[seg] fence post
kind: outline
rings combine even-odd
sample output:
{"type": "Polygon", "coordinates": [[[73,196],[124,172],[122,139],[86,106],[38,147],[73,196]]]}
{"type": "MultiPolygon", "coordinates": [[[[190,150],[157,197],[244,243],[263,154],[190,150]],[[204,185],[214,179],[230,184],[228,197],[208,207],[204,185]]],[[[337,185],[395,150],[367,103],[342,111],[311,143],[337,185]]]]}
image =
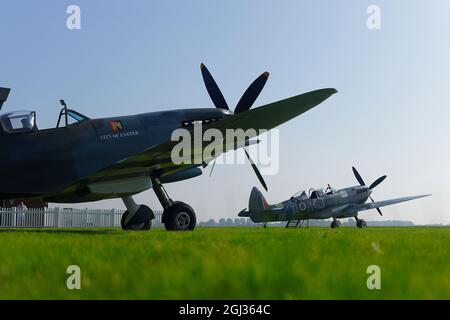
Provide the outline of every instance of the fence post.
{"type": "Polygon", "coordinates": [[[17,218],[18,212],[17,208],[18,207],[14,208],[14,217],[12,227],[17,227],[17,218]]]}
{"type": "Polygon", "coordinates": [[[109,224],[110,227],[114,227],[114,221],[115,213],[115,209],[113,209],[115,208],[111,209],[110,215],[109,224]]]}
{"type": "Polygon", "coordinates": [[[88,208],[85,208],[83,212],[83,225],[84,227],[88,227],[88,208]]]}
{"type": "Polygon", "coordinates": [[[59,207],[55,207],[53,212],[54,218],[54,226],[55,228],[59,228],[59,219],[60,209],[59,207]]]}

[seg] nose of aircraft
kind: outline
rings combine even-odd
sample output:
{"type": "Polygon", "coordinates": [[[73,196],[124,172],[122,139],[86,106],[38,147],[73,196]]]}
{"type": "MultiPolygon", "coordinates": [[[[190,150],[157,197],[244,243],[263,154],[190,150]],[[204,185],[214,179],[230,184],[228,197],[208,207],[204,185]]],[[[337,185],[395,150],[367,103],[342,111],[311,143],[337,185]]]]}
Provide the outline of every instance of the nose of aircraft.
{"type": "Polygon", "coordinates": [[[366,192],[367,190],[367,195],[366,202],[370,197],[371,199],[371,195],[373,190],[372,190],[368,188],[367,188],[366,192]]]}

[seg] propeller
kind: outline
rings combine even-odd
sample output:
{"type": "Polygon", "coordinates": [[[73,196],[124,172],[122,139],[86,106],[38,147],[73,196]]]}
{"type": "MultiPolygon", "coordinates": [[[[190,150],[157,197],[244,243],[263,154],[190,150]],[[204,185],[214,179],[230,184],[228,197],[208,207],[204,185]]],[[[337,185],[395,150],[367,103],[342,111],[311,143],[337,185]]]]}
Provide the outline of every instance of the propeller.
{"type": "Polygon", "coordinates": [[[202,63],[200,67],[205,85],[209,95],[211,99],[216,107],[222,109],[229,110],[228,104],[227,103],[217,84],[212,76],[209,71],[203,63],[202,63]]]}
{"type": "Polygon", "coordinates": [[[249,110],[252,106],[258,97],[265,85],[267,81],[269,76],[269,72],[265,72],[257,78],[247,89],[244,93],[236,106],[234,113],[238,114],[239,113],[249,110]]]}
{"type": "MultiPolygon", "coordinates": [[[[269,76],[269,72],[264,72],[249,86],[242,96],[235,108],[234,113],[237,114],[249,110],[252,106],[258,97],[265,85],[267,81],[269,76]]],[[[226,101],[223,95],[214,79],[209,71],[206,66],[202,63],[200,67],[204,82],[209,95],[210,95],[211,99],[216,107],[221,109],[230,110],[226,101]]]]}
{"type": "Polygon", "coordinates": [[[268,190],[267,186],[259,170],[256,165],[251,158],[246,149],[244,149],[246,156],[250,163],[253,169],[261,184],[264,188],[267,192],[268,190]]]}
{"type": "MultiPolygon", "coordinates": [[[[269,77],[269,72],[264,72],[248,87],[237,104],[233,114],[238,114],[247,111],[251,108],[263,89],[269,77]]],[[[202,62],[200,67],[205,86],[212,101],[216,108],[227,110],[230,110],[226,101],[216,82],[207,68],[202,62]]],[[[245,153],[258,179],[266,191],[268,190],[267,186],[259,170],[256,165],[250,157],[246,149],[244,148],[245,153]]],[[[210,173],[211,177],[215,166],[216,160],[214,160],[210,173]]]]}
{"type": "MultiPolygon", "coordinates": [[[[250,163],[259,181],[266,191],[268,191],[268,188],[258,168],[251,158],[246,149],[244,147],[244,149],[246,156],[250,163]]],[[[215,159],[212,165],[209,176],[211,177],[216,163],[216,159],[215,159]]]]}
{"type": "MultiPolygon", "coordinates": [[[[386,179],[387,176],[385,174],[374,181],[369,187],[370,190],[374,189],[377,186],[386,179]]],[[[364,181],[359,173],[356,169],[355,167],[352,167],[353,172],[357,180],[360,184],[362,186],[366,186],[365,182],[364,181]]],[[[379,208],[376,208],[376,209],[381,216],[382,216],[382,212],[381,211],[379,208]]],[[[369,196],[370,200],[373,202],[375,202],[371,196],[369,196]]]]}
{"type": "Polygon", "coordinates": [[[385,180],[387,176],[385,175],[381,177],[374,181],[369,187],[369,189],[373,189],[377,186],[384,180],[385,180]]]}

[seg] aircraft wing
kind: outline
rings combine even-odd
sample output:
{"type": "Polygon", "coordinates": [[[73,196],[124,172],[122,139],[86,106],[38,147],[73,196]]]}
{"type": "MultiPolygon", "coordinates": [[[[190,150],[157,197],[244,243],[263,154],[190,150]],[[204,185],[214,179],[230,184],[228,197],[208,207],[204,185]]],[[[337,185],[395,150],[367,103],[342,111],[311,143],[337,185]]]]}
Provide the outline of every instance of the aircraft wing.
{"type": "MultiPolygon", "coordinates": [[[[289,120],[294,118],[316,106],[337,92],[335,89],[329,88],[309,92],[283,100],[272,103],[234,115],[228,117],[222,120],[203,126],[203,130],[215,128],[224,133],[228,129],[254,129],[257,131],[263,129],[269,130],[289,120]]],[[[128,172],[137,171],[141,170],[145,168],[146,172],[152,171],[156,172],[163,177],[191,168],[200,166],[200,164],[193,165],[185,164],[177,165],[171,162],[171,154],[172,148],[179,142],[175,141],[169,141],[152,147],[138,154],[129,157],[95,174],[93,178],[98,178],[107,177],[111,175],[122,175],[128,172]]],[[[202,153],[204,147],[211,142],[205,142],[200,150],[191,150],[192,154],[202,153]]],[[[232,150],[234,147],[223,142],[225,152],[232,150]]],[[[246,137],[249,139],[255,137],[251,135],[246,137]]],[[[206,164],[213,159],[207,159],[206,164]]],[[[216,154],[215,157],[221,156],[216,154]]]]}
{"type": "Polygon", "coordinates": [[[355,213],[361,211],[369,210],[391,205],[399,203],[413,200],[429,196],[431,195],[429,194],[425,195],[411,196],[399,198],[381,201],[379,201],[371,203],[367,203],[360,205],[355,205],[350,207],[348,211],[346,211],[346,215],[350,211],[351,213],[355,213]]]}
{"type": "Polygon", "coordinates": [[[330,88],[313,91],[272,103],[234,115],[218,122],[205,126],[206,129],[212,128],[216,128],[220,130],[233,129],[241,129],[245,130],[250,129],[260,130],[264,129],[269,130],[278,126],[292,119],[316,106],[324,101],[337,92],[336,89],[330,88]]]}
{"type": "MultiPolygon", "coordinates": [[[[213,158],[203,159],[205,163],[181,164],[173,163],[171,155],[173,148],[180,142],[167,140],[123,159],[94,172],[65,187],[63,191],[51,199],[52,201],[63,202],[79,201],[81,196],[86,201],[93,201],[106,198],[108,193],[112,190],[119,192],[133,194],[149,188],[147,177],[153,174],[159,176],[162,183],[177,181],[191,178],[202,174],[200,166],[205,165],[215,158],[228,151],[233,150],[235,146],[228,145],[222,140],[223,149],[222,153],[215,154],[213,158]],[[90,194],[86,191],[87,186],[101,195],[90,194]]],[[[337,92],[335,89],[321,89],[293,97],[229,116],[219,121],[213,122],[203,126],[203,130],[215,128],[221,131],[225,135],[227,129],[254,129],[258,131],[262,129],[269,130],[313,108],[337,92]]],[[[211,142],[203,142],[197,150],[191,150],[191,154],[203,154],[204,148],[211,142]]],[[[246,141],[238,141],[238,148],[247,145],[256,134],[245,136],[246,141]]],[[[111,193],[111,198],[117,195],[111,193]]]]}

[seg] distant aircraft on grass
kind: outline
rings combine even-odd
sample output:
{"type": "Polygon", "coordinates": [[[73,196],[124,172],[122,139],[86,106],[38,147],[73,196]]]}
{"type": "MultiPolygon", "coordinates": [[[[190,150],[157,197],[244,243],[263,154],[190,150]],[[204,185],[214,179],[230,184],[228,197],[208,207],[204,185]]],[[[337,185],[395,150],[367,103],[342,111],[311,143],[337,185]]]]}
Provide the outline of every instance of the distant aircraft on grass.
{"type": "Polygon", "coordinates": [[[308,194],[304,191],[300,191],[293,195],[290,199],[278,204],[270,205],[259,190],[255,186],[251,191],[248,208],[241,211],[238,215],[240,217],[249,217],[254,223],[264,223],[282,221],[287,221],[286,227],[298,227],[302,221],[313,219],[325,219],[332,218],[331,228],[336,228],[341,225],[338,219],[354,217],[358,228],[363,228],[367,227],[366,222],[358,217],[359,212],[372,209],[376,209],[381,216],[383,214],[379,208],[386,206],[429,196],[425,195],[411,196],[388,200],[375,202],[371,196],[372,190],[382,182],[386,177],[385,175],[377,179],[368,187],[356,169],[352,167],[355,176],[360,185],[336,190],[329,185],[325,190],[321,189],[310,189],[308,194]],[[366,203],[369,198],[370,202],[366,203]]]}

